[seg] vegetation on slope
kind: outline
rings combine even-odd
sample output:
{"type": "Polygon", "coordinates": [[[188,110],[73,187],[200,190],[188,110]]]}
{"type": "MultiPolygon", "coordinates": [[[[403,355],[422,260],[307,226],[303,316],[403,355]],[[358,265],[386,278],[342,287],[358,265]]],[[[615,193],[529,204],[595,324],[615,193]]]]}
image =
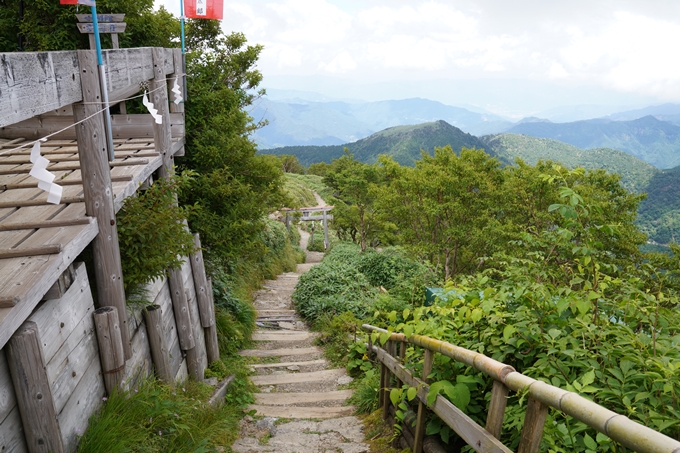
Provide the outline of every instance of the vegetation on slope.
{"type": "Polygon", "coordinates": [[[627,190],[637,193],[645,192],[649,183],[659,170],[651,165],[625,152],[609,148],[581,149],[563,142],[547,138],[540,138],[527,135],[506,133],[481,137],[487,148],[494,150],[499,159],[503,159],[509,162],[514,162],[517,157],[534,166],[541,160],[548,160],[560,163],[570,168],[582,167],[588,169],[600,168],[621,175],[621,183],[627,190]]]}
{"type": "MultiPolygon", "coordinates": [[[[676,346],[679,338],[680,257],[655,254],[641,255],[637,246],[645,239],[632,222],[641,197],[629,193],[620,186],[618,177],[601,170],[568,169],[545,163],[502,168],[496,160],[478,151],[465,150],[458,156],[445,147],[411,167],[402,167],[385,157],[381,169],[388,175],[367,186],[380,217],[399,226],[393,240],[432,263],[440,278],[448,275],[443,296],[431,307],[422,307],[424,288],[416,283],[412,288],[416,297],[404,298],[393,288],[378,292],[358,262],[381,254],[369,248],[362,254],[343,248],[331,251],[329,262],[300,284],[294,296],[297,306],[325,332],[323,339],[338,350],[349,347],[351,354],[334,358],[343,361],[357,378],[354,403],[368,412],[376,406],[376,368],[366,355],[365,338],[348,345],[347,334],[353,330],[345,324],[367,322],[410,335],[415,333],[433,336],[487,355],[514,366],[518,371],[556,386],[584,394],[596,402],[678,439],[679,431],[680,354],[676,346]],[[447,270],[444,250],[460,240],[447,270]],[[313,282],[317,280],[332,281],[331,291],[313,282]],[[322,316],[334,312],[333,320],[322,316]],[[347,294],[362,295],[348,300],[347,294]]],[[[483,427],[492,380],[468,367],[436,355],[432,385],[483,427]]],[[[621,447],[584,425],[551,410],[540,450],[558,452],[620,451],[621,447]]],[[[527,400],[520,395],[510,395],[502,439],[512,450],[517,448],[527,400]]],[[[444,440],[461,448],[461,440],[433,414],[428,422],[428,433],[439,433],[444,440]]],[[[422,362],[422,351],[408,349],[408,366],[417,371],[422,362]]],[[[413,404],[413,392],[395,390],[393,396],[406,407],[413,404]]],[[[365,164],[330,166],[327,178],[335,171],[345,172],[365,164]]]]}
{"type": "Polygon", "coordinates": [[[538,137],[549,138],[565,142],[583,149],[598,148],[610,148],[623,150],[659,168],[666,169],[680,165],[680,156],[677,151],[680,147],[680,126],[658,120],[651,115],[631,121],[588,120],[568,123],[534,122],[525,122],[512,127],[506,132],[516,134],[524,134],[538,137]]]}
{"type": "Polygon", "coordinates": [[[380,154],[388,154],[401,164],[406,165],[411,165],[421,157],[421,150],[431,153],[434,148],[449,145],[457,151],[464,147],[481,149],[484,145],[477,137],[470,135],[441,120],[433,123],[426,123],[410,126],[399,126],[386,129],[361,140],[343,145],[333,146],[292,146],[261,151],[261,153],[268,153],[278,155],[284,154],[295,155],[304,166],[319,162],[329,163],[334,159],[342,157],[346,147],[358,161],[366,163],[376,163],[380,154]]]}

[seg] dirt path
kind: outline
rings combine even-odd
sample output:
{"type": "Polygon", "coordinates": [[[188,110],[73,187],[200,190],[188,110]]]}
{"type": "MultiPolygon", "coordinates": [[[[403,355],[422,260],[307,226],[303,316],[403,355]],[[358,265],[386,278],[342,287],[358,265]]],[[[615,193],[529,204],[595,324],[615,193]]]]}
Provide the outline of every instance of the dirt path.
{"type": "MultiPolygon", "coordinates": [[[[307,263],[298,265],[296,272],[282,274],[275,280],[265,282],[264,288],[256,293],[255,306],[258,311],[258,329],[252,338],[258,342],[257,349],[240,351],[242,355],[258,357],[260,362],[253,366],[252,381],[258,386],[259,392],[255,393],[256,403],[249,408],[257,411],[255,418],[247,416],[242,420],[240,437],[231,448],[236,452],[243,453],[277,452],[282,453],[312,453],[333,452],[356,453],[369,452],[369,446],[363,442],[362,423],[352,415],[353,407],[342,405],[352,392],[345,387],[351,380],[343,369],[332,369],[323,357],[321,348],[313,345],[315,336],[299,318],[292,307],[291,296],[300,275],[306,272],[323,259],[323,253],[307,251],[307,263]]],[[[309,234],[301,230],[301,248],[306,249],[309,234]]]]}

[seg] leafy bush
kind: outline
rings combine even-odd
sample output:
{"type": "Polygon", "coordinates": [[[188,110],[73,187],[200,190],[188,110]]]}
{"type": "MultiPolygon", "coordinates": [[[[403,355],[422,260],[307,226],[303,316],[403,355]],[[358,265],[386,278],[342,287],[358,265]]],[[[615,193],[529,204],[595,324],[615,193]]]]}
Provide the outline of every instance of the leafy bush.
{"type": "Polygon", "coordinates": [[[175,195],[178,189],[190,180],[190,175],[157,180],[150,188],[134,197],[128,197],[117,215],[117,224],[125,290],[128,295],[135,292],[137,288],[156,278],[164,276],[166,269],[179,268],[183,262],[183,258],[194,251],[193,237],[184,224],[189,209],[177,206],[175,202],[175,195]]]}

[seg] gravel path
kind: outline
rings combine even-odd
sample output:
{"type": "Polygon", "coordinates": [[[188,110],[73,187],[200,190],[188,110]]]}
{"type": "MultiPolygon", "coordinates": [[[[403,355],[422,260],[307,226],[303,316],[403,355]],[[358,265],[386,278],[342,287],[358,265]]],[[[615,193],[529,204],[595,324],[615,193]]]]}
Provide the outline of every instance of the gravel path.
{"type": "MultiPolygon", "coordinates": [[[[344,389],[351,379],[343,369],[331,369],[323,358],[321,348],[314,347],[314,336],[293,310],[291,297],[299,276],[323,260],[323,253],[307,251],[307,263],[298,265],[297,272],[281,274],[276,280],[265,282],[264,288],[256,293],[255,306],[258,311],[258,335],[269,341],[258,341],[257,349],[240,351],[242,355],[260,357],[258,365],[253,367],[254,382],[258,382],[259,393],[255,393],[256,403],[249,408],[257,411],[255,417],[246,416],[241,423],[240,437],[232,446],[233,451],[240,453],[278,452],[283,453],[315,453],[330,452],[361,453],[370,451],[365,443],[360,420],[352,415],[354,408],[343,404],[351,392],[344,389]]],[[[301,230],[301,246],[305,250],[310,235],[301,230]]]]}

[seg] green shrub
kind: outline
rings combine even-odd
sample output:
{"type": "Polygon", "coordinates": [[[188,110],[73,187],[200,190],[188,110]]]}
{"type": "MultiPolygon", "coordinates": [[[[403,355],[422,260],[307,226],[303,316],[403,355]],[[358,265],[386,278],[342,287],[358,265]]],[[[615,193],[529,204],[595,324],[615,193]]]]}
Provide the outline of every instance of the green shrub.
{"type": "Polygon", "coordinates": [[[175,195],[178,189],[190,180],[190,175],[186,175],[157,180],[149,189],[138,193],[138,196],[127,198],[123,206],[116,216],[125,291],[129,295],[137,292],[139,287],[155,279],[165,275],[166,269],[179,268],[183,262],[183,258],[194,251],[193,237],[184,224],[189,208],[178,207],[175,202],[175,195]]]}
{"type": "Polygon", "coordinates": [[[353,395],[349,398],[348,402],[356,407],[356,412],[360,414],[370,414],[378,408],[380,381],[380,374],[374,369],[370,369],[360,378],[354,381],[352,384],[354,391],[353,395]]]}

